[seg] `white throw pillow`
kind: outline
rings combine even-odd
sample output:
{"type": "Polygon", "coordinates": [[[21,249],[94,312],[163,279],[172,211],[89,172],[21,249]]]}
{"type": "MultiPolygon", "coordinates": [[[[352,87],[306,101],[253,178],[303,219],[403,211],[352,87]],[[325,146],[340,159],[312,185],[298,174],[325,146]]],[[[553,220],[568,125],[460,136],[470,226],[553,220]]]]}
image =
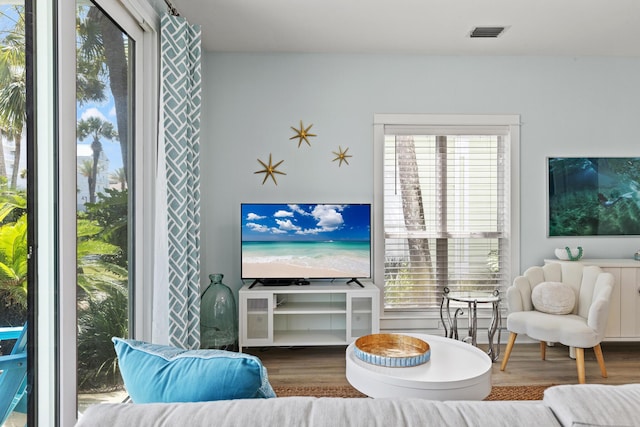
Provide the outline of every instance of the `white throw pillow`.
{"type": "Polygon", "coordinates": [[[559,282],[543,282],[534,287],[531,294],[532,302],[536,310],[551,314],[568,314],[572,312],[575,305],[575,301],[576,297],[574,292],[570,285],[559,282]]]}

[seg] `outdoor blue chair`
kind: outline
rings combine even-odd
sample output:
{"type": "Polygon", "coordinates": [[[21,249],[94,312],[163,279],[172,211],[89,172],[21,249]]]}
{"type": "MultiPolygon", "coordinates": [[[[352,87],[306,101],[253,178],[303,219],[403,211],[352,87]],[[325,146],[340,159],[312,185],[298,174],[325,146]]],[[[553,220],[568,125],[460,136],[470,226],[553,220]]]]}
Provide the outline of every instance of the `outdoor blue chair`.
{"type": "Polygon", "coordinates": [[[0,356],[0,426],[4,423],[8,417],[14,410],[18,412],[26,413],[26,385],[27,363],[26,344],[27,340],[26,325],[24,327],[8,328],[0,328],[0,341],[6,340],[17,339],[10,354],[0,356]]]}

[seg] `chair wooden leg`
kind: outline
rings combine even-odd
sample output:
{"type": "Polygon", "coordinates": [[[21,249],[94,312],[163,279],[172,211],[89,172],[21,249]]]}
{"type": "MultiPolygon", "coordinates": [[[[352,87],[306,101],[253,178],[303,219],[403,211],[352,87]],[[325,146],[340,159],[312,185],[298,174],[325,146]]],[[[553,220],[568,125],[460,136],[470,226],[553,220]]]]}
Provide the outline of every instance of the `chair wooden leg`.
{"type": "Polygon", "coordinates": [[[575,347],[576,355],[576,362],[577,366],[578,380],[579,384],[585,384],[585,369],[584,352],[584,348],[575,347]]]}
{"type": "Polygon", "coordinates": [[[540,350],[541,360],[545,360],[546,358],[546,345],[547,345],[545,341],[540,341],[540,350]]]}
{"type": "Polygon", "coordinates": [[[512,332],[511,331],[509,338],[505,351],[505,352],[501,366],[500,370],[503,371],[505,370],[506,366],[516,339],[517,335],[516,333],[512,332]]]}
{"type": "Polygon", "coordinates": [[[600,368],[602,377],[606,378],[608,377],[606,369],[602,352],[600,344],[594,346],[593,349],[600,368]]]}

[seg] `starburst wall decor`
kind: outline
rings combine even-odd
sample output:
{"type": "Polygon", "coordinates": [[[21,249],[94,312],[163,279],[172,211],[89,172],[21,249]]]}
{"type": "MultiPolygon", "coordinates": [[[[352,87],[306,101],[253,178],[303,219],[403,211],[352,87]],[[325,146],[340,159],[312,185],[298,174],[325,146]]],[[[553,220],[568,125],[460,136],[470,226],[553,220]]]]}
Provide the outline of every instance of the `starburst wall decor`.
{"type": "Polygon", "coordinates": [[[276,169],[281,164],[285,161],[283,159],[274,165],[272,163],[272,156],[270,152],[268,164],[259,159],[257,159],[260,164],[264,167],[264,169],[254,172],[254,174],[264,173],[265,175],[264,179],[262,183],[263,185],[269,177],[271,177],[276,186],[277,182],[274,174],[286,175],[287,174],[276,169]]]}
{"type": "Polygon", "coordinates": [[[349,163],[346,158],[352,157],[352,155],[348,155],[347,153],[349,149],[348,147],[343,151],[340,145],[339,147],[339,151],[337,152],[333,151],[333,154],[337,155],[336,156],[333,160],[334,161],[338,161],[339,159],[339,166],[340,168],[343,162],[349,165],[349,163]]]}
{"type": "Polygon", "coordinates": [[[305,128],[303,124],[302,119],[300,122],[300,128],[298,129],[292,126],[291,129],[295,131],[297,134],[288,139],[292,140],[297,138],[299,139],[298,144],[298,149],[303,141],[305,141],[310,147],[311,145],[308,138],[318,136],[315,134],[309,133],[309,129],[314,125],[312,124],[305,128]]]}
{"type": "MultiPolygon", "coordinates": [[[[256,160],[262,165],[263,169],[254,172],[254,174],[265,174],[262,183],[263,186],[270,177],[276,186],[278,185],[275,174],[284,175],[288,174],[277,169],[285,160],[281,160],[274,164],[272,159],[272,155],[270,152],[268,163],[258,159],[256,160]]],[[[298,149],[304,140],[308,145],[311,146],[309,139],[311,137],[316,137],[317,135],[309,132],[313,124],[311,124],[305,127],[302,120],[300,120],[299,128],[291,126],[291,129],[297,134],[289,138],[291,140],[298,139],[298,149]]],[[[349,164],[348,158],[353,157],[351,154],[348,154],[349,146],[343,150],[341,146],[339,146],[337,151],[331,151],[335,156],[332,161],[334,162],[338,161],[338,165],[340,168],[344,162],[348,166],[349,164]]]]}

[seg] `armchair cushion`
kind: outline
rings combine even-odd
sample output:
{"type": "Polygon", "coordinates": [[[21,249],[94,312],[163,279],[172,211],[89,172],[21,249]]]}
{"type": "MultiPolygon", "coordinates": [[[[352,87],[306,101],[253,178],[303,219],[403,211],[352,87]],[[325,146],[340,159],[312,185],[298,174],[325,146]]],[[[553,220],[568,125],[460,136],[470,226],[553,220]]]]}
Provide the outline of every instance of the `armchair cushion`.
{"type": "Polygon", "coordinates": [[[140,341],[113,338],[121,373],[126,389],[134,403],[171,402],[188,402],[251,398],[261,398],[276,397],[268,380],[266,369],[256,356],[220,350],[189,350],[163,345],[152,344],[140,341]]]}
{"type": "Polygon", "coordinates": [[[527,335],[531,338],[539,341],[558,342],[571,347],[591,348],[598,344],[602,339],[597,332],[588,325],[586,319],[574,314],[563,315],[561,316],[533,310],[511,313],[507,318],[507,329],[511,332],[527,335]]]}
{"type": "Polygon", "coordinates": [[[546,313],[553,314],[558,314],[562,315],[571,313],[574,308],[576,299],[574,290],[568,285],[561,282],[542,282],[533,288],[531,295],[532,302],[536,310],[546,313]]]}

